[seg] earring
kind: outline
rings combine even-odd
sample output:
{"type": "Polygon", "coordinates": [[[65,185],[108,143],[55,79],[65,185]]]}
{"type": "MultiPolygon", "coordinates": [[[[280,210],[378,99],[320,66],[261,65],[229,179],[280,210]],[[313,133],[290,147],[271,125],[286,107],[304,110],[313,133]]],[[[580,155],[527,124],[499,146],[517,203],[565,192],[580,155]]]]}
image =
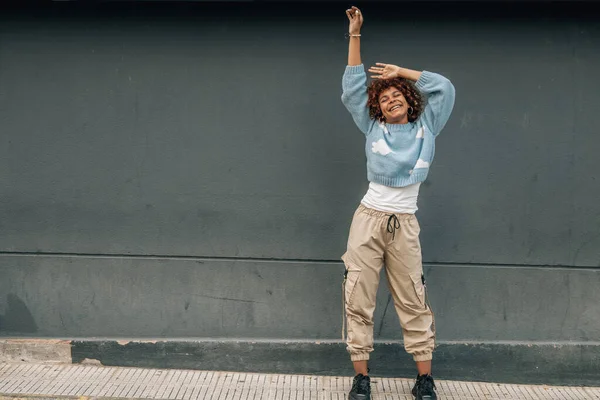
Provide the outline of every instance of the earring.
{"type": "Polygon", "coordinates": [[[414,110],[412,106],[409,106],[408,111],[408,115],[412,115],[414,111],[414,110]]]}

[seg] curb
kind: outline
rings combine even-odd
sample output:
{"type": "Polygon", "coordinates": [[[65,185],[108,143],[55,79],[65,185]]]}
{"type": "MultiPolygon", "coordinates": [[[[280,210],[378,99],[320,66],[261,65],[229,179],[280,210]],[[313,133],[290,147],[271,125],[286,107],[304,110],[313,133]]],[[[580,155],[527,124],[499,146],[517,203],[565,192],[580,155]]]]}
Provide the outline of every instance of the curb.
{"type": "Polygon", "coordinates": [[[71,348],[71,340],[45,339],[0,339],[0,362],[20,362],[43,363],[57,364],[72,363],[71,348]]]}
{"type": "MultiPolygon", "coordinates": [[[[345,346],[341,341],[312,342],[308,341],[273,341],[161,340],[97,340],[5,339],[0,341],[0,362],[21,362],[51,364],[82,364],[161,369],[181,369],[215,371],[227,371],[276,374],[291,374],[337,376],[351,376],[353,372],[345,346]]],[[[596,373],[600,368],[600,343],[520,343],[508,342],[488,343],[466,342],[439,342],[434,353],[434,366],[436,377],[447,380],[569,386],[600,386],[600,376],[596,373]]],[[[415,372],[413,359],[405,352],[402,342],[376,342],[371,356],[370,365],[373,374],[382,377],[414,378],[415,372]]]]}

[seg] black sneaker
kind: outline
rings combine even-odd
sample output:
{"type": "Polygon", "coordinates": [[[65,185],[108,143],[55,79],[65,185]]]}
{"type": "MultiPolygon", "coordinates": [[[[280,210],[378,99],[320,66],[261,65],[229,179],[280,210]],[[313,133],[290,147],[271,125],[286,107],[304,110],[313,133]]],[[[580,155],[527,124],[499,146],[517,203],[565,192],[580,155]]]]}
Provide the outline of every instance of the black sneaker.
{"type": "Polygon", "coordinates": [[[371,398],[370,377],[362,375],[363,374],[359,374],[354,377],[353,385],[348,397],[349,400],[370,400],[371,398]]]}
{"type": "Polygon", "coordinates": [[[431,375],[418,375],[415,385],[412,390],[413,397],[414,395],[417,400],[437,400],[436,394],[434,390],[436,387],[433,379],[431,375]]]}

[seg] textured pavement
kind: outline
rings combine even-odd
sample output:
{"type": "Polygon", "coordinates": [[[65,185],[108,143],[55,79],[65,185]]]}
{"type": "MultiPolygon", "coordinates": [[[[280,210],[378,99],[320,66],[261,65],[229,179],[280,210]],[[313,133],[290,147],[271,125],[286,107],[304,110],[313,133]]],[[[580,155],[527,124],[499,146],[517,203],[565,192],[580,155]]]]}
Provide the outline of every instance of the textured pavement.
{"type": "MultiPolygon", "coordinates": [[[[352,377],[312,376],[244,373],[167,369],[152,369],[98,366],[94,365],[57,365],[22,363],[0,363],[0,399],[31,398],[41,399],[62,398],[116,398],[189,400],[193,399],[212,400],[345,400],[352,383],[352,377]]],[[[557,399],[564,400],[587,399],[600,399],[600,388],[533,386],[490,383],[477,383],[437,380],[439,400],[504,399],[557,399]]],[[[414,380],[394,378],[379,378],[375,376],[372,380],[373,400],[396,400],[413,399],[410,393],[414,380]]]]}

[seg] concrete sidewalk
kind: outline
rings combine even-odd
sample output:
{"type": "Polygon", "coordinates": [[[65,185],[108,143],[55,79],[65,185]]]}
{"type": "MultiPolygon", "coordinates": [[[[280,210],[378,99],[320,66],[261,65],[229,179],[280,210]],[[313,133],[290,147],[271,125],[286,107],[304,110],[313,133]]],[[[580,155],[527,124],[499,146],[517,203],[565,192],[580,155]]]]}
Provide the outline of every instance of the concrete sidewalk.
{"type": "MultiPolygon", "coordinates": [[[[352,377],[259,374],[170,369],[152,369],[98,366],[94,365],[59,365],[24,363],[0,363],[0,399],[33,398],[39,399],[62,398],[98,398],[164,399],[183,400],[199,399],[206,400],[334,400],[345,400],[351,385],[352,377]]],[[[503,399],[558,399],[563,400],[586,399],[600,399],[600,388],[534,386],[488,383],[475,383],[438,380],[437,385],[440,400],[503,399]]],[[[409,379],[372,377],[373,400],[395,400],[414,399],[410,394],[413,382],[409,379]]]]}

